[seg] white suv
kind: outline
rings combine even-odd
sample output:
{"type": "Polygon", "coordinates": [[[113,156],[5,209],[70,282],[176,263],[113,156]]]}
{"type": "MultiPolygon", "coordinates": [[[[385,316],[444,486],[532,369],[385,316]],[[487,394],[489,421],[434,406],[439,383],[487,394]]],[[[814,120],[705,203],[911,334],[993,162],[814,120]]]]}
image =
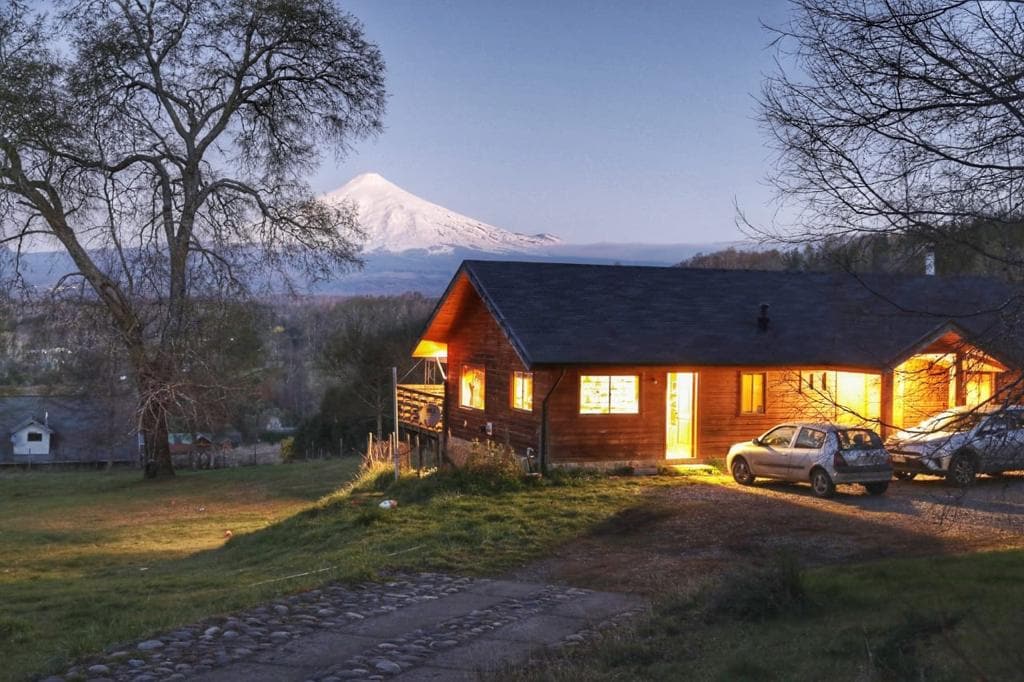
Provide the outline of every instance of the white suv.
{"type": "Polygon", "coordinates": [[[972,484],[979,473],[999,473],[1010,470],[1024,469],[1024,406],[979,408],[958,407],[936,414],[915,427],[898,432],[888,440],[887,446],[891,453],[895,476],[902,480],[910,480],[920,473],[944,476],[952,484],[962,487],[972,484]]]}

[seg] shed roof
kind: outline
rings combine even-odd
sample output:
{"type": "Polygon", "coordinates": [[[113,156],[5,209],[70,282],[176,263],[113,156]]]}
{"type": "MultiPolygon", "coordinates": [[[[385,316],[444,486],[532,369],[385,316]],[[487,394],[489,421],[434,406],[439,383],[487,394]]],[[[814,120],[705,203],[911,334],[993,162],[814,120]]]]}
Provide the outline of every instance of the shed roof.
{"type": "Polygon", "coordinates": [[[48,433],[54,433],[54,431],[46,424],[40,421],[37,418],[33,417],[24,420],[11,429],[11,434],[15,434],[30,427],[33,427],[39,430],[42,430],[48,433]]]}
{"type": "Polygon", "coordinates": [[[458,323],[458,314],[467,296],[478,295],[499,323],[526,366],[575,364],[620,365],[707,365],[887,367],[952,329],[976,346],[1019,367],[1024,350],[1013,327],[1021,311],[1021,301],[1009,285],[985,278],[948,278],[899,275],[728,270],[467,260],[463,263],[427,325],[422,338],[446,343],[458,323]],[[768,303],[768,331],[759,330],[760,305],[768,303]]]}

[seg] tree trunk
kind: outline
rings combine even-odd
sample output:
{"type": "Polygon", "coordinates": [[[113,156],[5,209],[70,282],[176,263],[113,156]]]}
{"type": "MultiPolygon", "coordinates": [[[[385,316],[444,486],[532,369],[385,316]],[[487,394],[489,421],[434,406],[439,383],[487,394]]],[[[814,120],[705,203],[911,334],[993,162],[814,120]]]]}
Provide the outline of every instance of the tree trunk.
{"type": "Polygon", "coordinates": [[[168,435],[167,408],[160,401],[150,401],[142,406],[141,429],[144,440],[144,470],[146,478],[165,478],[174,476],[174,470],[170,452],[168,435]]]}
{"type": "Polygon", "coordinates": [[[161,370],[160,366],[150,365],[139,371],[140,430],[144,438],[143,457],[144,475],[148,478],[165,478],[174,476],[174,469],[169,446],[168,412],[168,380],[169,372],[161,370]]]}

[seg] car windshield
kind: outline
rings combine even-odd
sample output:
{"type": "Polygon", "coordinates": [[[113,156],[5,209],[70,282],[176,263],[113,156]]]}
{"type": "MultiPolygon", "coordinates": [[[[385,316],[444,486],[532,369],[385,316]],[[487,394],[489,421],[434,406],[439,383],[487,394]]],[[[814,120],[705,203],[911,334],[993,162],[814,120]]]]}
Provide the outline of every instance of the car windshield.
{"type": "Polygon", "coordinates": [[[942,412],[922,422],[909,430],[919,433],[955,433],[968,431],[978,425],[984,415],[976,412],[942,412]]]}
{"type": "Polygon", "coordinates": [[[850,429],[838,431],[837,434],[840,450],[864,450],[881,449],[883,445],[878,435],[868,429],[850,429]]]}

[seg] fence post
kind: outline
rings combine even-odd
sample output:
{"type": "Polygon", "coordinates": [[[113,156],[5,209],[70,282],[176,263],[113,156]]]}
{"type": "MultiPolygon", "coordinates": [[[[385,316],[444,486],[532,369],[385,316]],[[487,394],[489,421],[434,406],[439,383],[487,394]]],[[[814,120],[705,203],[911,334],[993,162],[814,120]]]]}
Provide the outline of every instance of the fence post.
{"type": "Polygon", "coordinates": [[[396,482],[400,476],[399,449],[399,415],[397,389],[398,385],[397,367],[392,367],[393,408],[393,415],[392,456],[394,464],[394,475],[396,482]]]}

